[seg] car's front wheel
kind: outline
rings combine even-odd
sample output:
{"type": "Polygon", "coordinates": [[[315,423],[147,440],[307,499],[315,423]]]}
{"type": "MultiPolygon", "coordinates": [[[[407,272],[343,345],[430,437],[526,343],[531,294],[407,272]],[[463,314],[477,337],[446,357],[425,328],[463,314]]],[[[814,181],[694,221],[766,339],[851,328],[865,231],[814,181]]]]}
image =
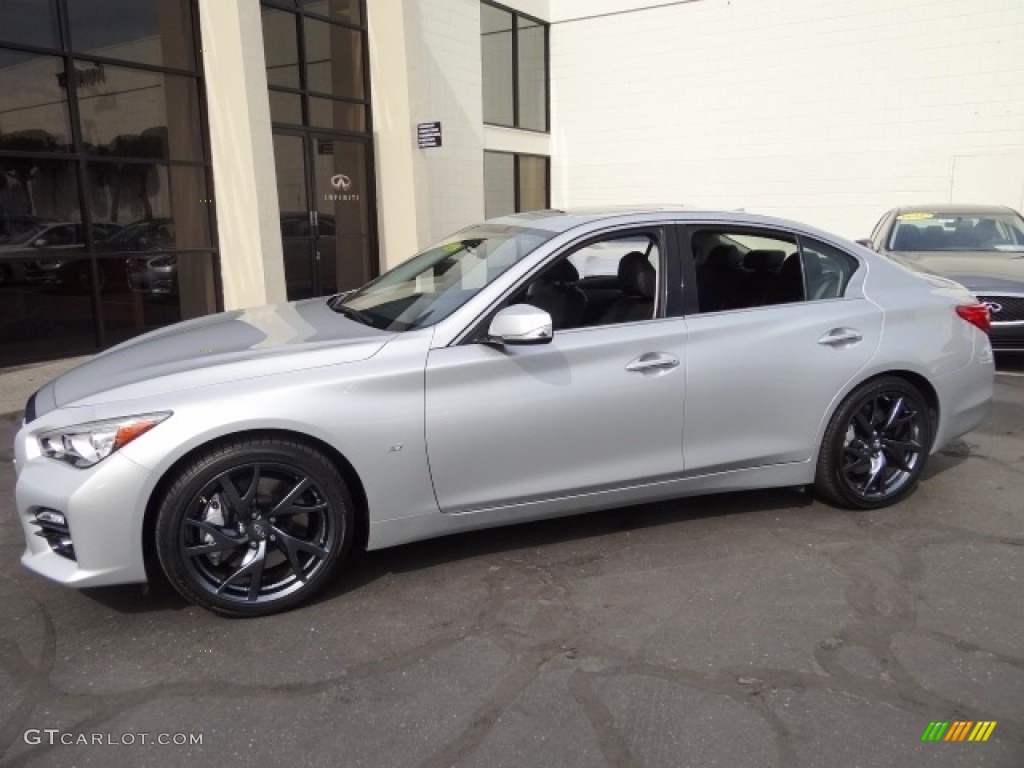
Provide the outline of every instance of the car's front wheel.
{"type": "Polygon", "coordinates": [[[317,449],[300,442],[270,436],[236,440],[211,449],[183,467],[172,480],[158,508],[155,533],[158,558],[170,582],[184,597],[217,613],[234,616],[258,616],[285,610],[306,600],[322,587],[350,548],[354,530],[353,505],[344,481],[332,462],[317,449]]]}
{"type": "Polygon", "coordinates": [[[863,509],[879,508],[895,503],[911,492],[925,466],[932,439],[932,420],[927,403],[917,387],[899,377],[885,376],[866,383],[849,394],[835,412],[823,438],[817,466],[815,488],[822,496],[842,506],[863,509]]]}

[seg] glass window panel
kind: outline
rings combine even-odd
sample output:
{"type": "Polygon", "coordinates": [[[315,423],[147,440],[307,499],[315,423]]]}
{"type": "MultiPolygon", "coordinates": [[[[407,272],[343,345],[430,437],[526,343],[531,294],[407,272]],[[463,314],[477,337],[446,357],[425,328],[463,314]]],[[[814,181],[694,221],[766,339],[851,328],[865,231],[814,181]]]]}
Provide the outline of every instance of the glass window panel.
{"type": "Polygon", "coordinates": [[[547,131],[546,27],[517,16],[518,30],[518,61],[519,121],[517,127],[541,131],[547,131]]]}
{"type": "MultiPolygon", "coordinates": [[[[3,0],[2,5],[3,22],[0,26],[0,40],[57,49],[61,48],[56,0],[3,0]]],[[[0,59],[0,69],[4,65],[0,59]]]]}
{"type": "Polygon", "coordinates": [[[262,23],[268,84],[294,88],[301,88],[298,58],[297,14],[263,7],[262,12],[262,23]]]}
{"type": "Polygon", "coordinates": [[[518,212],[540,210],[548,208],[548,159],[543,157],[519,155],[519,191],[518,212]]]}
{"type": "Polygon", "coordinates": [[[22,271],[13,281],[0,281],[0,358],[7,366],[41,359],[91,353],[95,351],[96,340],[91,297],[87,289],[79,284],[60,285],[36,279],[26,280],[22,271]]]}
{"type": "Polygon", "coordinates": [[[362,22],[359,0],[299,0],[299,4],[308,12],[317,14],[341,21],[353,24],[358,24],[362,22]]]}
{"type": "Polygon", "coordinates": [[[271,116],[273,122],[300,125],[302,124],[301,96],[270,89],[269,94],[271,116]]]}
{"type": "Polygon", "coordinates": [[[88,165],[87,194],[97,239],[95,249],[100,254],[145,252],[175,249],[205,249],[210,247],[209,208],[205,168],[193,166],[170,166],[135,163],[93,162],[88,165]]]}
{"type": "Polygon", "coordinates": [[[509,12],[485,4],[481,6],[481,14],[483,86],[483,107],[484,121],[488,123],[510,126],[514,125],[513,60],[512,25],[514,17],[509,12]]]}
{"type": "Polygon", "coordinates": [[[81,216],[78,194],[77,164],[72,161],[31,158],[0,157],[0,240],[22,242],[26,243],[46,227],[65,222],[80,222],[81,216]]]}
{"type": "Polygon", "coordinates": [[[366,132],[366,106],[340,101],[310,97],[309,101],[310,109],[310,125],[316,127],[329,128],[354,132],[366,132]]]}
{"type": "Polygon", "coordinates": [[[63,59],[56,57],[10,51],[0,49],[0,144],[0,150],[37,152],[67,150],[71,142],[71,136],[63,59]]]}
{"type": "Polygon", "coordinates": [[[83,136],[90,153],[147,159],[202,160],[203,154],[196,82],[193,78],[119,67],[97,65],[100,74],[95,80],[79,85],[78,92],[83,136]]]}
{"type": "Polygon", "coordinates": [[[78,52],[154,65],[195,70],[191,3],[180,0],[68,0],[68,6],[72,49],[78,52]]]}
{"type": "Polygon", "coordinates": [[[297,136],[274,134],[273,138],[279,206],[281,214],[282,235],[286,237],[309,236],[306,177],[303,140],[297,136]]]}
{"type": "Polygon", "coordinates": [[[490,152],[484,152],[485,216],[489,219],[516,212],[514,171],[514,155],[490,152]]]}
{"type": "Polygon", "coordinates": [[[211,253],[145,253],[127,259],[116,257],[100,257],[97,262],[104,280],[101,295],[101,304],[108,344],[118,343],[146,331],[216,311],[215,259],[211,253]]]}
{"type": "Polygon", "coordinates": [[[310,18],[304,19],[307,89],[339,97],[364,99],[363,79],[362,34],[358,31],[310,18]]]}
{"type": "Polygon", "coordinates": [[[370,199],[366,150],[364,142],[335,138],[313,137],[313,144],[315,171],[316,205],[321,232],[331,226],[337,235],[351,235],[368,236],[370,231],[369,212],[370,199]]]}

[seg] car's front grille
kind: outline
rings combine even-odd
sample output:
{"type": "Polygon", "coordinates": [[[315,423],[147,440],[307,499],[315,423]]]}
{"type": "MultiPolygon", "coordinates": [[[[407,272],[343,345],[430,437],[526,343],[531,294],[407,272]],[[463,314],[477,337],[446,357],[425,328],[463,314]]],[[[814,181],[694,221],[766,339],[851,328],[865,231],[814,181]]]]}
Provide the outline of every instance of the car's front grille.
{"type": "Polygon", "coordinates": [[[989,307],[991,319],[994,324],[1012,322],[1024,322],[1024,296],[984,295],[979,295],[978,299],[989,307]]]}

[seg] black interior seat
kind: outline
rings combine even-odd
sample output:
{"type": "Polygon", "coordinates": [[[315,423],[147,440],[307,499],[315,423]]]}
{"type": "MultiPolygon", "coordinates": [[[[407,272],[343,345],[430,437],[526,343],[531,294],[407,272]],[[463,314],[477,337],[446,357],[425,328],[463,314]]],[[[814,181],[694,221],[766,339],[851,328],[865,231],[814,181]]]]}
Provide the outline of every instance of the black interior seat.
{"type": "Polygon", "coordinates": [[[711,249],[704,263],[696,269],[699,311],[710,312],[718,311],[728,308],[729,301],[736,279],[735,266],[739,261],[739,252],[736,246],[725,244],[718,244],[711,249]]]}
{"type": "Polygon", "coordinates": [[[748,251],[744,257],[743,266],[745,270],[740,307],[756,307],[770,303],[769,298],[777,289],[776,285],[779,279],[779,273],[786,256],[785,252],[781,250],[756,249],[748,251]]]}
{"type": "Polygon", "coordinates": [[[897,251],[913,251],[920,250],[922,239],[920,229],[913,225],[904,225],[900,226],[893,240],[892,250],[897,251]]]}
{"type": "Polygon", "coordinates": [[[582,290],[576,285],[580,278],[579,273],[570,261],[563,259],[546,272],[528,289],[525,301],[551,314],[553,329],[575,328],[581,325],[586,311],[586,297],[582,290]]]}
{"type": "Polygon", "coordinates": [[[799,253],[795,252],[786,257],[779,271],[778,278],[769,289],[767,297],[767,303],[776,304],[798,302],[804,300],[804,287],[803,272],[799,253]]]}
{"type": "Polygon", "coordinates": [[[652,319],[657,282],[657,272],[645,254],[639,251],[632,251],[623,256],[618,265],[618,281],[624,295],[609,306],[600,317],[599,324],[610,324],[652,319]]]}

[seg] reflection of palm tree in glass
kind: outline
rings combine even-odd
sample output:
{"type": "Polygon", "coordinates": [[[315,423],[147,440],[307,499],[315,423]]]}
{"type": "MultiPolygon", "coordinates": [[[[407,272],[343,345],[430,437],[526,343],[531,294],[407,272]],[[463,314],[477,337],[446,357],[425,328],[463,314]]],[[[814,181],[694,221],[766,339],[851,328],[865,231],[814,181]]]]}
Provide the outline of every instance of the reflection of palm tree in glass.
{"type": "MultiPolygon", "coordinates": [[[[22,158],[10,157],[3,160],[3,171],[12,176],[20,189],[20,194],[15,194],[13,189],[8,197],[8,204],[12,206],[10,210],[4,210],[3,213],[31,214],[36,213],[29,190],[29,183],[32,178],[47,171],[59,174],[59,167],[64,164],[59,161],[49,161],[38,158],[22,158]],[[16,202],[21,204],[15,207],[16,202]]],[[[31,129],[0,136],[0,150],[35,153],[60,151],[62,149],[53,135],[41,129],[31,129]]],[[[56,184],[51,184],[51,190],[54,194],[51,211],[55,211],[58,206],[55,194],[56,184]]]]}
{"type": "MultiPolygon", "coordinates": [[[[154,216],[151,195],[157,186],[155,169],[148,164],[118,163],[115,168],[111,179],[105,180],[111,187],[111,208],[110,221],[116,224],[122,204],[122,190],[127,190],[127,205],[132,207],[141,204],[142,215],[132,215],[132,218],[152,219],[154,216]]],[[[110,144],[108,150],[111,155],[128,158],[147,159],[159,159],[166,155],[166,132],[159,129],[148,129],[141,134],[126,134],[117,136],[110,144]]]]}

